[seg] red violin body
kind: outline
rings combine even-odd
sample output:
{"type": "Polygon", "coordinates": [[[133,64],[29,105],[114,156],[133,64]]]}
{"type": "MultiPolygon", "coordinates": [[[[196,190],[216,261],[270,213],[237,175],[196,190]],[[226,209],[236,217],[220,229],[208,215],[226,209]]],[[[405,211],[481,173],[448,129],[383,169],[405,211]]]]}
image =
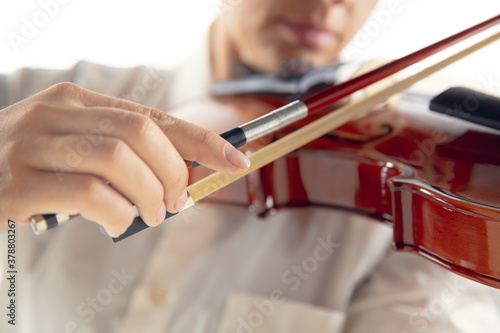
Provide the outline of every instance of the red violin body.
{"type": "MultiPolygon", "coordinates": [[[[399,250],[414,251],[459,274],[500,289],[500,155],[496,152],[500,146],[500,134],[454,118],[428,112],[415,114],[393,109],[387,105],[370,112],[364,117],[352,122],[255,172],[206,198],[212,203],[236,205],[249,208],[251,212],[264,216],[270,211],[286,207],[320,206],[346,210],[369,216],[377,220],[392,224],[394,229],[394,247],[399,250]]],[[[214,109],[233,116],[223,118],[242,123],[282,105],[284,101],[271,97],[232,96],[217,99],[214,109]]],[[[312,120],[311,117],[267,138],[243,147],[243,150],[253,150],[312,120]]],[[[191,183],[211,173],[201,167],[191,170],[191,183]]],[[[218,124],[214,130],[222,131],[239,123],[218,124]]],[[[316,117],[334,107],[323,109],[316,117]]],[[[207,110],[199,105],[195,109],[207,110]]]]}

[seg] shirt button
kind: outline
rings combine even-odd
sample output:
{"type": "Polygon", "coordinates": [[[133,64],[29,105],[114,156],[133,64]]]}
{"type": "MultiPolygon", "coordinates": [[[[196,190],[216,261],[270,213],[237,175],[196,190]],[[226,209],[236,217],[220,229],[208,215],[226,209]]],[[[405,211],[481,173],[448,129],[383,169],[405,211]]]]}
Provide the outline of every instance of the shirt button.
{"type": "Polygon", "coordinates": [[[167,292],[164,288],[160,287],[152,287],[150,291],[149,296],[150,300],[153,305],[158,306],[162,305],[166,300],[167,298],[167,292]]]}

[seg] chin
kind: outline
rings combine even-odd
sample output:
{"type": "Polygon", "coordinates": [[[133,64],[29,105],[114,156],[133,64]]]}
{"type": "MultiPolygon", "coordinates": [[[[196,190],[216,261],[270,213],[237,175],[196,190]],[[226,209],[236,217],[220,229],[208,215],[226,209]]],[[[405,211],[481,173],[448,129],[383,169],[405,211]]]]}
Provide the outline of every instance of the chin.
{"type": "Polygon", "coordinates": [[[302,47],[296,47],[285,50],[276,50],[275,58],[278,59],[274,62],[277,64],[279,63],[279,70],[283,64],[290,61],[299,59],[305,63],[309,63],[314,67],[321,67],[338,61],[339,52],[337,48],[326,50],[313,50],[302,47]]]}
{"type": "Polygon", "coordinates": [[[281,70],[284,64],[290,61],[299,59],[303,61],[311,64],[315,67],[320,67],[337,61],[340,48],[337,43],[316,49],[312,49],[298,43],[290,41],[285,38],[280,38],[279,34],[271,34],[262,35],[253,43],[247,44],[245,55],[244,61],[251,66],[261,71],[269,73],[275,73],[281,70]]]}

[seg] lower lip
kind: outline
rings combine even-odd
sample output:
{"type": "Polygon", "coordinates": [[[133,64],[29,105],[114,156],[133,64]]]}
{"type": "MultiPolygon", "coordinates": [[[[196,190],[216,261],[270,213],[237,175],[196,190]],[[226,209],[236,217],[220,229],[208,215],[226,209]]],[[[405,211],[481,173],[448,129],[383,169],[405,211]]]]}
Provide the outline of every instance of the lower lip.
{"type": "Polygon", "coordinates": [[[298,42],[309,48],[316,49],[320,48],[332,43],[336,40],[337,36],[333,33],[329,31],[320,29],[313,28],[306,25],[289,22],[285,21],[284,24],[298,42]]]}

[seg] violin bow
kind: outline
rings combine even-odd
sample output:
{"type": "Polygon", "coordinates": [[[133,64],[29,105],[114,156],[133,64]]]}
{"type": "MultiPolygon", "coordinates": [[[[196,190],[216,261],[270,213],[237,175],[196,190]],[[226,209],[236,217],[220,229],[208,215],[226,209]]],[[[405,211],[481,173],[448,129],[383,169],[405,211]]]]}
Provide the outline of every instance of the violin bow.
{"type": "MultiPolygon", "coordinates": [[[[500,22],[500,14],[490,19],[408,55],[380,67],[343,83],[326,88],[317,93],[305,98],[301,101],[295,101],[269,113],[249,122],[224,132],[219,135],[225,139],[237,148],[287,126],[288,125],[305,118],[309,115],[344,98],[355,92],[413,65],[496,25],[500,22]]],[[[192,167],[197,165],[195,161],[192,167]]]]}
{"type": "Polygon", "coordinates": [[[449,65],[500,39],[500,31],[438,62],[411,75],[404,79],[400,80],[385,88],[380,88],[374,93],[360,100],[347,105],[336,110],[267,145],[249,156],[251,163],[250,168],[242,174],[232,175],[220,172],[216,172],[189,186],[187,190],[191,197],[191,205],[223,187],[272,162],[279,158],[328,133],[340,126],[361,115],[368,110],[385,101],[390,97],[408,88],[412,85],[449,65]]]}
{"type": "MultiPolygon", "coordinates": [[[[456,53],[449,56],[428,67],[423,69],[408,77],[395,82],[388,87],[379,89],[373,94],[338,109],[312,122],[257,151],[250,156],[251,166],[246,172],[238,175],[233,175],[217,172],[187,187],[188,197],[186,204],[179,212],[185,210],[212,193],[287,154],[316,139],[357,117],[378,104],[383,102],[391,96],[400,92],[428,76],[492,43],[500,38],[500,31],[456,53]]],[[[500,15],[413,53],[346,82],[326,89],[301,101],[295,101],[255,120],[223,133],[221,136],[237,141],[235,146],[240,146],[248,142],[270,133],[305,117],[310,114],[376,82],[380,81],[442,51],[500,23],[500,15]]],[[[31,222],[33,231],[38,234],[69,220],[69,216],[62,214],[48,214],[32,217],[31,222]]],[[[130,227],[119,237],[111,238],[113,242],[117,242],[149,227],[136,212],[136,217],[130,227]]],[[[177,214],[167,213],[165,219],[177,214]]]]}

